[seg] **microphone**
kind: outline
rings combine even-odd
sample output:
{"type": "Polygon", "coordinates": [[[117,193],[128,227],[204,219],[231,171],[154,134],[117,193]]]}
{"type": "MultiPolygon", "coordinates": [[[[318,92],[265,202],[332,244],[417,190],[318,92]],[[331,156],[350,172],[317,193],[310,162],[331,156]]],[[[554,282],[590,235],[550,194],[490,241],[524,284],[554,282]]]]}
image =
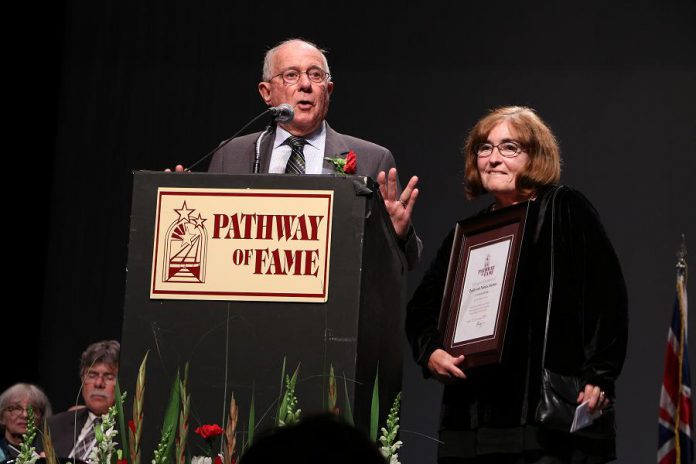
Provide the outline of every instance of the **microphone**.
{"type": "Polygon", "coordinates": [[[268,108],[268,112],[273,116],[276,122],[281,122],[283,123],[292,121],[294,117],[294,110],[290,104],[284,103],[274,107],[268,108]]]}
{"type": "MultiPolygon", "coordinates": [[[[274,107],[269,107],[260,114],[252,119],[233,135],[229,138],[225,140],[214,149],[205,155],[186,169],[186,171],[190,171],[196,166],[216,153],[253,123],[262,117],[268,114],[272,115],[273,118],[271,122],[259,139],[270,132],[271,125],[275,122],[290,122],[294,117],[294,111],[291,105],[284,103],[274,107]]],[[[255,164],[255,173],[258,172],[258,154],[257,152],[255,164]]]]}

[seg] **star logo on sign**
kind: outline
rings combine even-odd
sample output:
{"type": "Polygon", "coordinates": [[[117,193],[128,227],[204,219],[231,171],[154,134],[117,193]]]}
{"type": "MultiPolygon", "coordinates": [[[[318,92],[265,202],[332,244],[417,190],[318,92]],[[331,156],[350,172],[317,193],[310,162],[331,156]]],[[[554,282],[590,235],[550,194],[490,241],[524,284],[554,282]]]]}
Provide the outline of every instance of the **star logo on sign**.
{"type": "Polygon", "coordinates": [[[208,219],[205,219],[202,217],[200,212],[199,212],[197,217],[192,217],[191,216],[190,221],[194,226],[198,227],[199,226],[203,226],[203,223],[208,219]]]}
{"type": "MultiPolygon", "coordinates": [[[[178,221],[185,220],[190,222],[190,218],[188,217],[196,210],[194,209],[188,209],[186,204],[185,200],[181,209],[174,209],[174,210],[179,216],[179,217],[178,221]]],[[[199,215],[200,217],[200,212],[199,215]]]]}

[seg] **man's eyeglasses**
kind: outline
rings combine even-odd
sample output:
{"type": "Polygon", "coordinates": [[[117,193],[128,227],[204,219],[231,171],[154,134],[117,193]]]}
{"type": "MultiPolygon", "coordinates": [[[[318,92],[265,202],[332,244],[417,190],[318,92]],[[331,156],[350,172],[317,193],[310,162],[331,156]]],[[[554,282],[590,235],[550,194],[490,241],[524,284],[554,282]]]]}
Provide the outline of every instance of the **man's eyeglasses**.
{"type": "Polygon", "coordinates": [[[11,417],[15,417],[19,416],[24,412],[28,413],[29,408],[32,408],[34,410],[35,414],[40,414],[35,407],[31,406],[29,406],[25,408],[20,405],[10,405],[5,409],[6,413],[7,411],[11,417]]]}
{"type": "Polygon", "coordinates": [[[496,145],[487,142],[478,144],[476,147],[476,153],[478,157],[490,157],[494,149],[497,148],[500,154],[504,157],[511,158],[515,157],[524,150],[520,144],[514,141],[506,141],[496,145]]]}
{"type": "Polygon", "coordinates": [[[115,383],[116,379],[116,375],[111,373],[101,373],[93,371],[89,371],[84,374],[84,383],[95,383],[101,377],[105,383],[115,383]]]}
{"type": "Polygon", "coordinates": [[[301,71],[294,69],[289,69],[271,77],[271,80],[277,77],[281,77],[285,85],[291,85],[295,84],[299,81],[301,74],[306,74],[309,80],[314,83],[321,83],[330,77],[330,74],[318,67],[308,69],[307,71],[301,71]]]}

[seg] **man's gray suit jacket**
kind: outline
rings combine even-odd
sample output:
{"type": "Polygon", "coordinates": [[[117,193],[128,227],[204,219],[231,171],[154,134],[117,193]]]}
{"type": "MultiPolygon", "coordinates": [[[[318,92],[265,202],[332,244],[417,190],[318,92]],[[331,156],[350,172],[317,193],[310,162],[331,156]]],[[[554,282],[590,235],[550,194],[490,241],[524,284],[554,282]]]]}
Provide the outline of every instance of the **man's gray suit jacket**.
{"type": "MultiPolygon", "coordinates": [[[[365,140],[335,132],[326,122],[326,137],[324,157],[333,157],[344,156],[350,151],[356,152],[356,174],[376,179],[380,171],[388,172],[390,168],[395,167],[395,161],[390,151],[386,148],[365,140]]],[[[253,173],[256,154],[256,143],[261,133],[257,132],[233,139],[213,155],[208,171],[235,174],[253,173]]],[[[422,248],[422,243],[411,226],[407,239],[400,244],[405,254],[409,269],[413,269],[419,260],[422,248]]],[[[267,173],[269,168],[273,142],[275,138],[275,131],[264,137],[259,150],[259,172],[267,173]]]]}

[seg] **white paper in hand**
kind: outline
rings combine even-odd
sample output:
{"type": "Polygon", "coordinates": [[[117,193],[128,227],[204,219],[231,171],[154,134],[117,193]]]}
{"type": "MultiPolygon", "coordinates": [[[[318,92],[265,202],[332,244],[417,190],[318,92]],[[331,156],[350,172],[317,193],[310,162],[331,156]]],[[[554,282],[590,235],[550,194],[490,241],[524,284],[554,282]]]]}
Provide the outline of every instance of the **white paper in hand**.
{"type": "Polygon", "coordinates": [[[601,410],[597,409],[592,413],[590,413],[589,408],[589,400],[586,400],[577,407],[575,411],[573,422],[571,426],[570,433],[574,432],[590,425],[595,419],[601,415],[601,410]]]}

